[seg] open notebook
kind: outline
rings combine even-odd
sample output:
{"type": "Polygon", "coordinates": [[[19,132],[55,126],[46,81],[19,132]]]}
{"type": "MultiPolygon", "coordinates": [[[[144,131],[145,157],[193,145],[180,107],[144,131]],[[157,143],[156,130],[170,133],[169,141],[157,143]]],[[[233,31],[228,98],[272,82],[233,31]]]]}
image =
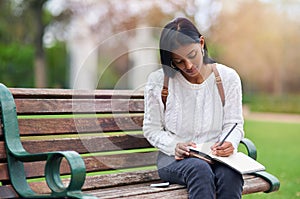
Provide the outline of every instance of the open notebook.
{"type": "Polygon", "coordinates": [[[253,173],[253,172],[265,170],[265,167],[261,164],[255,160],[241,152],[237,152],[227,157],[222,157],[213,155],[211,150],[210,147],[215,143],[205,143],[201,144],[197,144],[197,148],[191,147],[190,148],[190,154],[191,156],[200,158],[212,164],[215,160],[216,161],[220,162],[232,168],[242,174],[253,173]]]}

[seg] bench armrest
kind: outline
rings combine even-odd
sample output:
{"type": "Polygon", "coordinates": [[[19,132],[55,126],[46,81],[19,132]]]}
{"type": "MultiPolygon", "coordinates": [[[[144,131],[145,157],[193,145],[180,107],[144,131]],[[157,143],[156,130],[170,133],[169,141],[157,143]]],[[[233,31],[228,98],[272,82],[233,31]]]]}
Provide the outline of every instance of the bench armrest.
{"type": "Polygon", "coordinates": [[[4,136],[6,152],[6,156],[8,164],[9,176],[12,184],[17,193],[24,198],[61,198],[65,197],[82,198],[95,198],[92,196],[88,196],[80,191],[84,183],[86,173],[84,161],[77,152],[71,151],[63,151],[43,153],[33,154],[28,153],[23,147],[20,138],[16,108],[13,96],[7,88],[2,84],[0,84],[0,110],[2,118],[2,127],[4,136]],[[51,194],[38,194],[32,190],[27,181],[24,166],[24,162],[33,162],[35,161],[46,161],[45,174],[46,182],[51,190],[51,194]],[[62,182],[60,176],[60,166],[62,158],[65,158],[69,164],[71,172],[71,179],[68,187],[65,187],[62,182]]]}
{"type": "Polygon", "coordinates": [[[255,160],[257,159],[257,152],[256,148],[254,144],[251,140],[247,138],[244,138],[239,142],[246,147],[248,155],[249,156],[255,160]]]}
{"type": "Polygon", "coordinates": [[[77,196],[74,198],[83,198],[83,194],[77,194],[80,192],[85,180],[86,173],[85,166],[84,162],[78,153],[74,151],[60,151],[44,153],[31,154],[24,151],[20,153],[14,153],[7,156],[8,161],[9,173],[10,178],[13,185],[15,189],[19,195],[25,198],[53,198],[72,197],[76,194],[77,196]],[[27,183],[26,178],[23,162],[34,162],[37,161],[46,161],[45,170],[45,177],[47,184],[51,191],[51,194],[38,194],[33,191],[27,183]],[[67,160],[71,172],[69,185],[66,188],[62,183],[60,175],[60,165],[63,158],[67,160]]]}
{"type": "MultiPolygon", "coordinates": [[[[261,171],[257,172],[251,173],[252,174],[259,177],[263,179],[269,183],[270,187],[265,193],[273,192],[279,190],[280,184],[279,179],[274,176],[271,174],[265,171],[261,171]]],[[[254,144],[250,139],[244,138],[243,138],[240,143],[244,145],[246,148],[249,156],[255,160],[256,160],[257,156],[257,152],[256,148],[254,144]]]]}
{"type": "Polygon", "coordinates": [[[280,184],[279,179],[274,176],[271,174],[265,171],[261,171],[253,173],[254,175],[262,178],[268,182],[270,186],[269,190],[265,191],[265,193],[273,192],[279,190],[280,186],[280,184]]]}

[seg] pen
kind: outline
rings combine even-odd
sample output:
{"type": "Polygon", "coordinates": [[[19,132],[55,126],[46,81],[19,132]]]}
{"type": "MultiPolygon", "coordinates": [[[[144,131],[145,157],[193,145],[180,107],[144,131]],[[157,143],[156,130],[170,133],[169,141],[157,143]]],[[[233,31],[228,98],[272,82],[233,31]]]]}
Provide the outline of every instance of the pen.
{"type": "Polygon", "coordinates": [[[220,146],[224,143],[226,139],[234,129],[237,125],[237,123],[234,124],[234,125],[227,134],[224,138],[220,143],[218,146],[220,146]]]}

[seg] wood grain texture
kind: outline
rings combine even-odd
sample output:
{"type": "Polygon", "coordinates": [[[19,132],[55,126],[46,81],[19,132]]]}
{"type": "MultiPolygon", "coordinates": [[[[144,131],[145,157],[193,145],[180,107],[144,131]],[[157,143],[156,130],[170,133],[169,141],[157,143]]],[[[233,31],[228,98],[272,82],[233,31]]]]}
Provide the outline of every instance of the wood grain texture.
{"type": "Polygon", "coordinates": [[[0,187],[0,197],[1,199],[8,198],[17,198],[19,197],[17,193],[15,192],[14,188],[10,185],[3,185],[1,186],[0,187]]]}
{"type": "Polygon", "coordinates": [[[143,115],[139,116],[121,116],[116,114],[105,117],[90,116],[89,118],[76,117],[72,118],[54,118],[46,119],[48,118],[36,119],[32,119],[28,118],[24,119],[19,119],[19,127],[21,135],[40,135],[67,134],[90,133],[112,132],[121,131],[125,131],[140,130],[143,122],[143,115]]]}
{"type": "MultiPolygon", "coordinates": [[[[156,160],[157,152],[148,152],[146,153],[130,153],[126,154],[106,155],[102,155],[86,157],[82,157],[85,163],[87,173],[94,172],[112,170],[120,169],[124,169],[138,167],[156,165],[156,160]]],[[[27,178],[40,177],[44,177],[45,161],[41,161],[37,162],[24,163],[25,170],[27,178]]],[[[0,181],[9,179],[7,168],[7,163],[0,163],[0,181]]],[[[70,174],[69,166],[65,160],[62,160],[60,172],[63,175],[70,174]]]]}
{"type": "Polygon", "coordinates": [[[54,99],[55,98],[59,99],[86,98],[108,99],[109,98],[124,98],[143,99],[144,97],[144,92],[141,90],[85,90],[63,89],[51,89],[31,88],[9,88],[9,89],[12,93],[15,99],[22,98],[30,98],[35,99],[39,98],[40,99],[44,98],[45,99],[50,98],[54,99]]]}
{"type": "MultiPolygon", "coordinates": [[[[137,172],[133,172],[116,174],[88,177],[84,185],[83,190],[87,193],[92,194],[100,198],[142,198],[150,199],[159,198],[163,198],[167,196],[173,196],[173,193],[175,198],[188,198],[187,191],[185,187],[180,185],[172,185],[166,188],[151,188],[150,185],[152,183],[156,183],[160,180],[156,171],[139,171],[137,172]]],[[[252,193],[258,191],[262,191],[267,190],[266,182],[261,179],[257,177],[251,176],[246,175],[244,189],[243,194],[247,194],[252,193]]],[[[43,193],[48,193],[48,189],[42,185],[45,183],[32,183],[31,185],[34,189],[39,191],[43,193]]]]}
{"type": "Polygon", "coordinates": [[[156,181],[152,181],[154,182],[136,184],[132,185],[124,186],[119,187],[118,189],[110,188],[106,188],[96,191],[87,191],[87,193],[92,194],[100,198],[106,199],[119,198],[121,196],[128,199],[133,198],[149,198],[153,199],[162,198],[166,198],[187,199],[187,192],[185,187],[180,185],[176,185],[174,184],[168,187],[164,188],[151,188],[149,185],[152,183],[157,183],[156,181]]]}
{"type": "Polygon", "coordinates": [[[249,178],[245,180],[244,179],[243,194],[247,194],[259,192],[263,192],[267,190],[269,190],[270,186],[266,181],[258,177],[254,177],[254,176],[251,178],[249,178]]]}
{"type": "Polygon", "coordinates": [[[77,138],[56,138],[48,140],[43,140],[23,141],[22,143],[24,147],[28,152],[32,153],[52,151],[66,151],[71,150],[76,151],[79,153],[85,153],[96,152],[111,151],[129,149],[134,149],[147,148],[151,146],[147,140],[142,135],[138,135],[122,134],[121,135],[107,136],[80,136],[77,138]]]}
{"type": "MultiPolygon", "coordinates": [[[[22,141],[23,147],[30,153],[34,153],[54,151],[75,151],[81,154],[98,152],[131,149],[135,149],[148,148],[152,147],[150,143],[142,136],[144,135],[136,134],[131,135],[129,134],[119,134],[121,135],[109,136],[85,136],[85,135],[72,138],[53,138],[49,139],[47,138],[43,139],[42,137],[37,140],[28,140],[22,141]]],[[[6,156],[4,142],[0,140],[0,162],[5,160],[6,156]]]]}
{"type": "Polygon", "coordinates": [[[18,114],[28,115],[35,114],[68,114],[83,113],[81,114],[88,113],[92,114],[101,113],[142,113],[144,109],[144,103],[142,99],[15,99],[18,114]]]}

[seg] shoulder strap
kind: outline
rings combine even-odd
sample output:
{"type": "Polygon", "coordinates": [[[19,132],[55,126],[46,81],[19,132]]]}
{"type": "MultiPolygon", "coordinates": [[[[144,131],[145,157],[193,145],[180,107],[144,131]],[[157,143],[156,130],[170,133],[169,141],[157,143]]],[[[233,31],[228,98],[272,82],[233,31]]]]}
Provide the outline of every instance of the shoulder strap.
{"type": "Polygon", "coordinates": [[[219,95],[220,95],[223,107],[224,107],[225,103],[225,97],[224,90],[221,78],[219,73],[216,67],[216,64],[213,64],[212,67],[212,69],[214,73],[216,81],[216,84],[218,89],[219,95]]]}
{"type": "Polygon", "coordinates": [[[168,94],[168,90],[169,78],[167,75],[164,75],[164,81],[163,88],[161,93],[162,101],[164,105],[164,110],[166,107],[166,103],[168,94]]]}
{"type": "MultiPolygon", "coordinates": [[[[219,73],[216,67],[216,64],[213,64],[212,67],[212,69],[214,73],[216,81],[216,83],[218,90],[222,103],[223,107],[225,104],[225,97],[224,90],[221,78],[219,73]]],[[[164,110],[166,107],[166,103],[168,94],[168,90],[169,78],[167,75],[164,75],[164,81],[163,88],[161,92],[161,95],[162,101],[164,105],[164,110]]]]}

